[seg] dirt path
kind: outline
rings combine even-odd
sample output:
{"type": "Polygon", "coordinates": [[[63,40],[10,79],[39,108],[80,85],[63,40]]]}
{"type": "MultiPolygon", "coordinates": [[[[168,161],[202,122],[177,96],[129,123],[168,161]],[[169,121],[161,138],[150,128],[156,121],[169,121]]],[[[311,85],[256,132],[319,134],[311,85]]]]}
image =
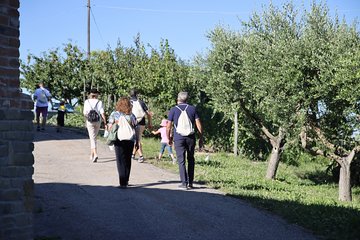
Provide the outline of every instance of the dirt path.
{"type": "Polygon", "coordinates": [[[201,185],[196,185],[194,190],[178,190],[179,178],[177,174],[170,173],[146,163],[133,162],[130,180],[131,186],[127,189],[119,189],[114,152],[110,151],[106,145],[100,143],[99,150],[99,163],[92,163],[89,159],[89,141],[86,136],[66,130],[62,133],[56,133],[54,128],[48,128],[46,132],[36,132],[34,142],[35,170],[34,174],[36,207],[35,216],[35,235],[38,240],[42,237],[49,239],[94,239],[98,240],[125,239],[154,239],[159,240],[180,239],[229,239],[314,239],[316,238],[295,225],[289,224],[280,218],[254,208],[242,201],[224,195],[220,192],[201,185]]]}

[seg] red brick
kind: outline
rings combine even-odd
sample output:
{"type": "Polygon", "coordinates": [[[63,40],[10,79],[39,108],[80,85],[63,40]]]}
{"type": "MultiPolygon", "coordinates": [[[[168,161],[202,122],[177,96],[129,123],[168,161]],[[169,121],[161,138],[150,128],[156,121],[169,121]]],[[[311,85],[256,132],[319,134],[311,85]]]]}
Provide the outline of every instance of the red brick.
{"type": "Polygon", "coordinates": [[[8,58],[0,57],[0,66],[5,66],[5,67],[9,65],[9,61],[8,58]]]}
{"type": "Polygon", "coordinates": [[[17,48],[8,48],[0,47],[0,56],[18,57],[19,57],[19,49],[17,48]]]}
{"type": "Polygon", "coordinates": [[[9,38],[5,37],[1,36],[3,37],[0,37],[0,46],[8,46],[9,44],[9,38]]]}
{"type": "Polygon", "coordinates": [[[1,76],[14,77],[18,77],[20,73],[19,69],[15,69],[7,68],[0,67],[0,76],[3,75],[1,76]]]}
{"type": "Polygon", "coordinates": [[[10,6],[17,9],[18,8],[20,7],[20,3],[19,0],[10,0],[9,3],[10,6]]]}
{"type": "Polygon", "coordinates": [[[20,46],[20,40],[17,38],[9,38],[8,42],[8,46],[10,47],[19,48],[20,46]]]}
{"type": "Polygon", "coordinates": [[[5,25],[6,27],[9,23],[9,18],[5,16],[0,16],[0,25],[5,25]]]}

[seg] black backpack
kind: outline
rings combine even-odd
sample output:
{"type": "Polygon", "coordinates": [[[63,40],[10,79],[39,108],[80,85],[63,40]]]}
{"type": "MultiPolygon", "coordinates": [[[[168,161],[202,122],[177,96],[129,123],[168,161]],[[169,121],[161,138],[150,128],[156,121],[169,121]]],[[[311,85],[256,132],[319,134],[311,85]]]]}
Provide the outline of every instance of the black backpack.
{"type": "Polygon", "coordinates": [[[99,113],[95,110],[97,105],[99,101],[98,101],[93,109],[91,105],[90,103],[91,102],[89,102],[91,109],[88,114],[87,116],[87,120],[90,122],[98,122],[100,121],[100,117],[99,113]]]}

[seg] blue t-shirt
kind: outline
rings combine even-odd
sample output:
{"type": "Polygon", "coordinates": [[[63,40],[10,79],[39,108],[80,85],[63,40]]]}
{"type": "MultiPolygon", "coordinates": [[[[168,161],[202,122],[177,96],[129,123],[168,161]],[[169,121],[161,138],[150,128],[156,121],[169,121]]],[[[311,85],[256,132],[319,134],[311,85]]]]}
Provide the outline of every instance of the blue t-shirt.
{"type": "MultiPolygon", "coordinates": [[[[194,129],[195,127],[195,120],[200,118],[199,117],[195,107],[186,103],[181,103],[177,105],[180,109],[185,110],[186,106],[188,106],[186,110],[188,116],[193,125],[194,129]]],[[[174,123],[174,125],[177,126],[178,120],[179,116],[180,118],[181,111],[176,107],[172,107],[169,112],[168,119],[170,121],[174,123]]],[[[195,138],[195,134],[193,134],[189,136],[182,136],[176,132],[176,130],[174,126],[173,140],[175,141],[188,137],[195,138]]]]}

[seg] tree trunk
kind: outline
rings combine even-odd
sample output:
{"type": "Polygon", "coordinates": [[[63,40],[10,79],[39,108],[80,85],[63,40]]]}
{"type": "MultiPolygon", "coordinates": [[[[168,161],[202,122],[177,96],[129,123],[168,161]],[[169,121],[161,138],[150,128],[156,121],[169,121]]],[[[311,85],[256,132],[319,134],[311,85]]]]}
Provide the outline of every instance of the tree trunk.
{"type": "Polygon", "coordinates": [[[280,160],[280,156],[282,151],[279,147],[273,147],[268,164],[267,172],[266,175],[266,179],[275,179],[276,174],[280,160]]]}
{"type": "Polygon", "coordinates": [[[237,156],[238,154],[238,112],[236,111],[234,115],[234,147],[233,152],[234,150],[234,155],[237,156]]]}
{"type": "Polygon", "coordinates": [[[284,133],[280,127],[279,132],[279,133],[275,140],[270,141],[272,146],[272,151],[269,159],[268,166],[266,174],[266,179],[275,179],[277,170],[279,165],[281,153],[282,153],[282,149],[283,141],[285,137],[284,133]]]}
{"type": "Polygon", "coordinates": [[[351,184],[351,176],[350,178],[351,173],[350,169],[351,161],[346,160],[348,159],[344,159],[338,163],[340,163],[340,167],[339,186],[339,200],[342,201],[352,201],[351,184]]]}

